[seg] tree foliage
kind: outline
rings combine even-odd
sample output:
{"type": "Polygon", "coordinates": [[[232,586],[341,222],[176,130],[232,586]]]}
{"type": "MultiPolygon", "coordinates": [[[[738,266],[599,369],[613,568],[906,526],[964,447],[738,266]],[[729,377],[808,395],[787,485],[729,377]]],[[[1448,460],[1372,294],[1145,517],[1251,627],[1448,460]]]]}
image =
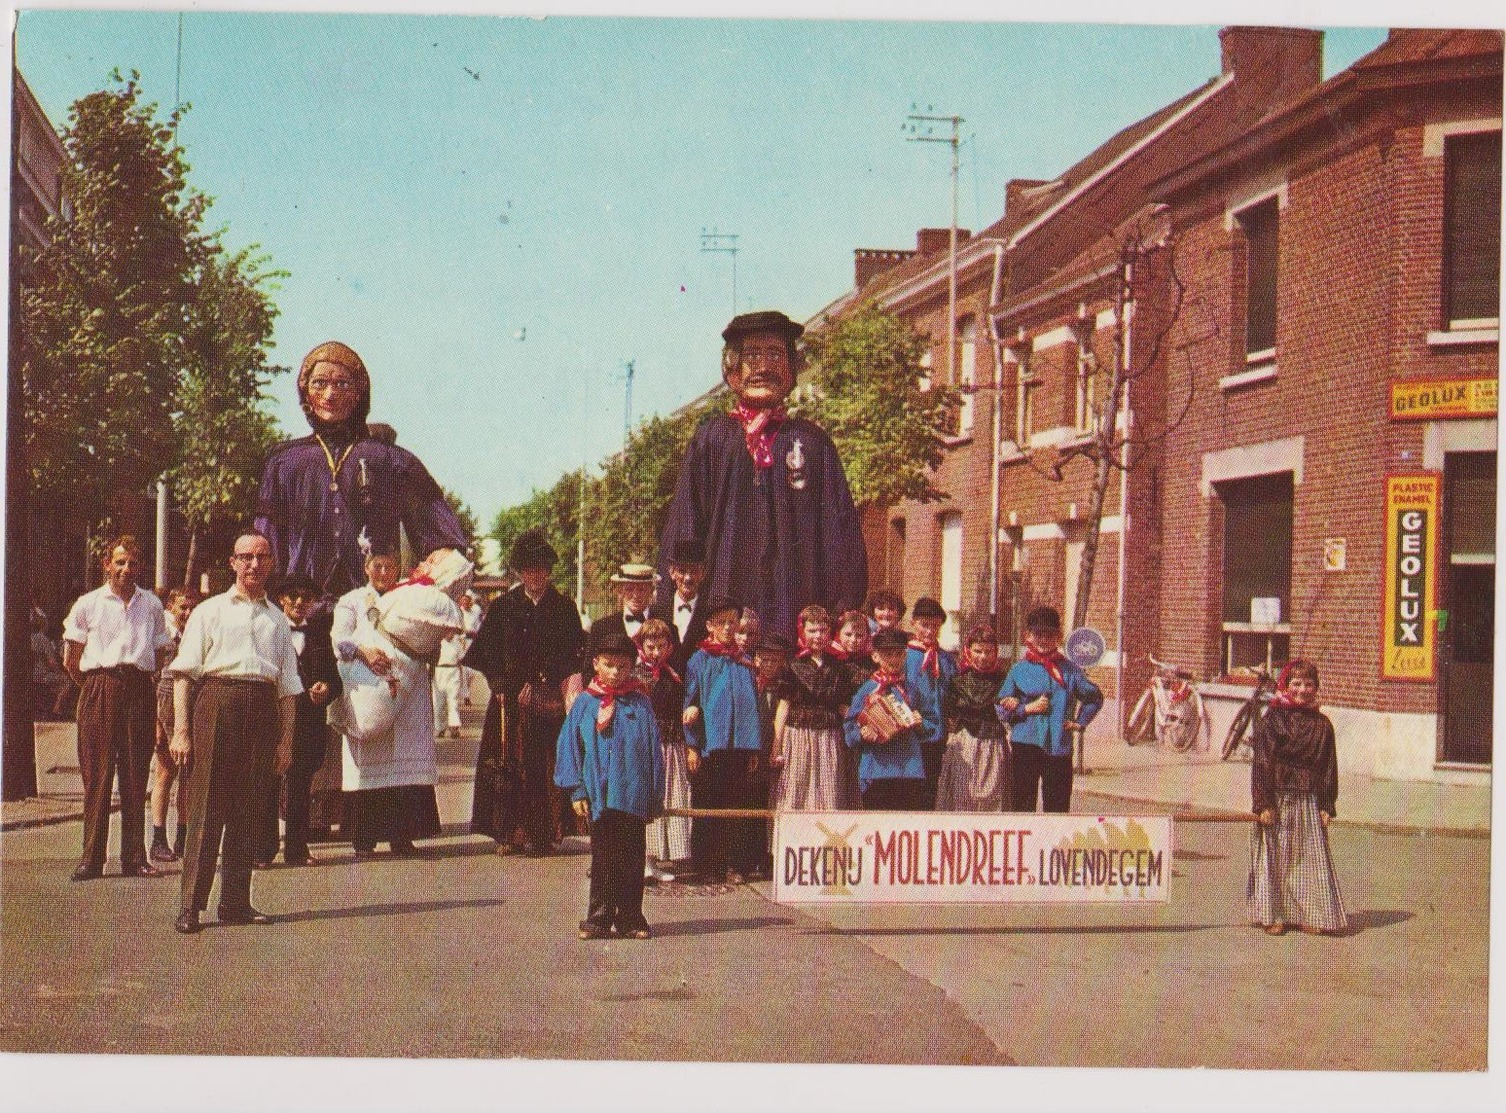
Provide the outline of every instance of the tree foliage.
{"type": "Polygon", "coordinates": [[[952,388],[929,383],[921,361],[928,347],[927,338],[899,318],[880,309],[875,302],[865,302],[852,313],[806,337],[810,391],[799,411],[823,426],[834,440],[857,506],[890,506],[903,500],[936,501],[948,497],[934,484],[932,474],[942,461],[945,446],[944,431],[954,420],[959,394],[952,388]]]}
{"type": "Polygon", "coordinates": [[[187,165],[173,132],[176,114],[165,123],[157,120],[155,106],[141,103],[135,75],[128,81],[116,77],[114,87],[87,95],[73,104],[62,139],[66,152],[61,182],[72,213],[50,223],[51,243],[32,260],[32,278],[21,300],[26,451],[35,491],[43,499],[85,515],[93,524],[106,517],[122,492],[140,492],[172,462],[175,446],[172,416],[195,296],[194,278],[209,241],[198,228],[208,200],[186,186],[187,165]]]}
{"type": "Polygon", "coordinates": [[[581,470],[565,473],[551,488],[534,490],[526,502],[501,510],[493,522],[492,535],[499,542],[502,564],[507,564],[512,544],[525,529],[541,527],[547,540],[560,557],[554,566],[552,578],[557,588],[565,594],[573,596],[575,589],[581,470]]]}
{"type": "Polygon", "coordinates": [[[458,494],[447,488],[443,488],[443,493],[446,501],[458,519],[465,535],[467,548],[473,548],[478,535],[477,522],[473,510],[462,500],[458,494]]]}

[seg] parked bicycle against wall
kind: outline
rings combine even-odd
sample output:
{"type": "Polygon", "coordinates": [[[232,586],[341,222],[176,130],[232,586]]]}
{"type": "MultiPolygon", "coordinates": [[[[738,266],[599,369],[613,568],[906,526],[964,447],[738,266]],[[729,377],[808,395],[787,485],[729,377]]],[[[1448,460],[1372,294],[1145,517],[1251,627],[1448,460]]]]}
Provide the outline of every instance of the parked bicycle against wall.
{"type": "Polygon", "coordinates": [[[1178,753],[1194,749],[1207,750],[1209,746],[1209,723],[1202,699],[1192,682],[1192,673],[1177,666],[1148,657],[1155,670],[1146,689],[1137,702],[1127,722],[1125,740],[1130,745],[1146,742],[1167,746],[1178,753]]]}
{"type": "Polygon", "coordinates": [[[1232,671],[1255,677],[1255,685],[1249,698],[1236,713],[1224,740],[1221,757],[1227,761],[1238,752],[1240,759],[1247,760],[1252,756],[1253,727],[1267,708],[1276,690],[1276,677],[1262,666],[1240,666],[1232,671]]]}

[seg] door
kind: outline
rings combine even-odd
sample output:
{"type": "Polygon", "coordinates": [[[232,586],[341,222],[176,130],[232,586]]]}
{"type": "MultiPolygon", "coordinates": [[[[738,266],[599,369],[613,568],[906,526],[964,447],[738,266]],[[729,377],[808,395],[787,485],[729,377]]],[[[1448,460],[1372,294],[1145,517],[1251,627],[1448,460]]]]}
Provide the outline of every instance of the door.
{"type": "Polygon", "coordinates": [[[1440,632],[1440,755],[1443,761],[1476,764],[1491,764],[1493,674],[1496,456],[1493,452],[1448,453],[1444,468],[1441,600],[1447,617],[1440,632]]]}

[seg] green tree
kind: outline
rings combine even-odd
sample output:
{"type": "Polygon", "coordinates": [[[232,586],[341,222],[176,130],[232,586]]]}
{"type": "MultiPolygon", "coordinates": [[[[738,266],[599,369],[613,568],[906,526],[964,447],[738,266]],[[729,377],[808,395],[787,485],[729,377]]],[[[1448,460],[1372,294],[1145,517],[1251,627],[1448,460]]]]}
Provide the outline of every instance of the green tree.
{"type": "MultiPolygon", "coordinates": [[[[525,502],[499,512],[493,523],[492,535],[499,543],[502,562],[506,564],[512,544],[524,530],[536,527],[543,529],[546,539],[560,557],[553,569],[552,581],[560,591],[573,597],[575,590],[581,470],[577,470],[564,474],[551,488],[534,490],[525,502]]],[[[592,484],[588,480],[588,498],[592,484]]]]}
{"type": "Polygon", "coordinates": [[[934,384],[922,390],[927,373],[920,362],[927,348],[927,338],[871,301],[817,333],[807,335],[807,355],[810,367],[808,396],[799,407],[800,412],[821,424],[834,440],[857,506],[889,506],[903,500],[938,501],[948,496],[933,483],[932,474],[942,461],[945,446],[944,431],[953,422],[959,397],[955,389],[934,384]]]}
{"type": "Polygon", "coordinates": [[[267,409],[263,389],[272,377],[286,369],[268,364],[268,349],[277,312],[268,290],[284,272],[262,270],[266,260],[249,248],[228,256],[214,243],[201,264],[199,285],[185,344],[186,366],[176,390],[177,457],[167,474],[168,486],[191,531],[184,584],[194,583],[201,536],[219,526],[248,518],[254,508],[263,462],[278,438],[275,420],[267,409]]]}
{"type": "Polygon", "coordinates": [[[116,74],[111,88],[86,95],[72,106],[62,139],[67,153],[61,176],[71,213],[50,223],[51,243],[30,259],[32,279],[21,299],[23,396],[26,458],[36,494],[97,529],[110,517],[122,494],[141,492],[174,460],[176,429],[172,417],[196,295],[192,285],[208,242],[199,227],[208,199],[186,186],[187,163],[175,137],[176,112],[165,123],[157,118],[156,105],[142,103],[135,73],[126,81],[116,74]]]}

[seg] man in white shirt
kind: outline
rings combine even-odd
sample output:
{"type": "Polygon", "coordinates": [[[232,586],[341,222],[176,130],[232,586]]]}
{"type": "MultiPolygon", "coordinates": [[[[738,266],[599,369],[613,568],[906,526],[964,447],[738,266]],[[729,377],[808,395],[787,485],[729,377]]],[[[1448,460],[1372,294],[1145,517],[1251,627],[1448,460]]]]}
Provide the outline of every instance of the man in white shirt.
{"type": "Polygon", "coordinates": [[[237,581],[229,590],[204,601],[191,613],[170,670],[175,679],[175,725],[169,752],[180,765],[189,765],[189,817],[183,869],[181,910],[174,926],[182,934],[200,931],[199,914],[207,906],[223,836],[224,846],[218,919],[221,924],[265,924],[271,920],[251,906],[250,895],[258,806],[269,777],[283,775],[291,764],[297,697],[303,690],[289,622],[281,610],[267,598],[266,583],[274,568],[273,550],[266,536],[250,532],[237,537],[230,562],[237,581]],[[196,680],[200,686],[192,708],[192,730],[190,734],[189,686],[196,680]]]}
{"type": "Polygon", "coordinates": [[[112,542],[103,565],[107,583],[77,599],[66,620],[64,667],[80,690],[77,718],[79,764],[85,791],[83,853],[71,880],[80,881],[101,877],[107,852],[112,785],[118,775],[121,806],[121,867],[123,876],[152,877],[160,874],[146,859],[144,803],[154,739],[155,697],[152,675],[167,656],[171,643],[161,601],[136,585],[141,550],[133,537],[125,534],[112,542]]]}
{"type": "Polygon", "coordinates": [[[691,539],[680,541],[669,555],[668,570],[675,589],[667,601],[656,603],[650,610],[650,616],[663,619],[673,627],[676,635],[676,645],[670,659],[671,667],[683,675],[687,662],[706,635],[705,615],[701,613],[700,588],[707,574],[704,544],[697,540],[691,539]]]}
{"type": "MultiPolygon", "coordinates": [[[[483,618],[483,610],[476,598],[470,591],[462,596],[459,604],[464,620],[464,627],[459,641],[461,661],[479,631],[483,618]]],[[[471,706],[471,689],[476,675],[475,671],[461,664],[458,668],[461,684],[462,706],[471,706]]]]}

